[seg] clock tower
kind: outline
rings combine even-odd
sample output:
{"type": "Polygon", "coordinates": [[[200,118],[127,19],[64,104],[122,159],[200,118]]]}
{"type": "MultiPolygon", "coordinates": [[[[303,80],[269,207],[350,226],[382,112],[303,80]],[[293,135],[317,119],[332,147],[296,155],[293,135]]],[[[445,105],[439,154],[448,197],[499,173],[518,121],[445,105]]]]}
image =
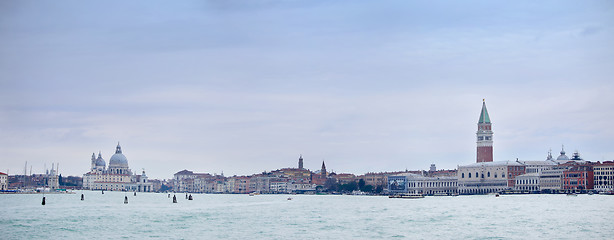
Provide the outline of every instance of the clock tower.
{"type": "Polygon", "coordinates": [[[491,126],[492,126],[487,110],[484,99],[480,116],[478,123],[478,130],[476,134],[477,136],[477,157],[476,162],[493,162],[493,134],[491,126]]]}

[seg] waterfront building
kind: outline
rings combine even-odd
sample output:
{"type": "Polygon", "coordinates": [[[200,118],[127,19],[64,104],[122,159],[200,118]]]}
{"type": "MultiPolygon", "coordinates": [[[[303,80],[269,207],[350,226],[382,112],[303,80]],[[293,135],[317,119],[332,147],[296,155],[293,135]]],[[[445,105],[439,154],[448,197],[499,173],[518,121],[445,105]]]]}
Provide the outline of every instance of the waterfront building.
{"type": "Polygon", "coordinates": [[[1,172],[0,173],[0,191],[4,191],[8,190],[8,174],[1,172]]]}
{"type": "Polygon", "coordinates": [[[358,177],[358,178],[362,179],[365,183],[365,185],[370,185],[374,187],[375,188],[379,186],[383,189],[387,189],[387,179],[388,175],[391,175],[388,173],[382,172],[380,173],[367,173],[358,177]]]}
{"type": "Polygon", "coordinates": [[[143,170],[141,175],[132,175],[131,182],[126,184],[126,191],[139,192],[149,192],[154,191],[153,184],[154,183],[150,183],[148,178],[146,175],[144,170],[143,170]]]}
{"type": "Polygon", "coordinates": [[[287,192],[290,193],[315,193],[317,184],[305,183],[297,183],[293,182],[295,183],[288,183],[287,188],[287,192]]]}
{"type": "Polygon", "coordinates": [[[252,176],[249,185],[250,183],[250,189],[252,192],[261,193],[269,193],[270,191],[270,182],[273,177],[266,175],[262,174],[252,176]]]}
{"type": "MultiPolygon", "coordinates": [[[[517,161],[524,165],[526,174],[523,174],[516,177],[514,190],[520,191],[524,191],[537,192],[542,190],[542,186],[541,182],[542,178],[542,173],[551,170],[558,165],[555,161],[551,160],[551,154],[549,151],[548,155],[547,160],[543,161],[517,161]]],[[[547,184],[552,186],[551,191],[554,187],[557,181],[560,185],[560,175],[552,175],[553,172],[549,172],[547,176],[549,182],[547,184]]]]}
{"type": "Polygon", "coordinates": [[[190,172],[186,169],[183,170],[178,172],[173,175],[174,184],[174,188],[173,191],[178,192],[188,192],[188,190],[190,190],[194,189],[194,180],[197,176],[191,171],[190,172]]]}
{"type": "Polygon", "coordinates": [[[148,182],[147,178],[143,170],[143,175],[133,175],[133,174],[128,165],[127,158],[123,155],[121,147],[118,142],[115,153],[110,159],[108,169],[100,151],[97,158],[96,158],[95,154],[92,154],[90,172],[83,175],[83,188],[93,190],[129,191],[135,191],[148,192],[152,191],[152,184],[148,182]]]}
{"type": "Polygon", "coordinates": [[[607,161],[602,163],[598,163],[593,166],[594,176],[594,189],[600,192],[610,192],[614,191],[614,161],[607,161]]]}
{"type": "Polygon", "coordinates": [[[289,180],[293,182],[304,183],[310,183],[311,181],[311,174],[312,174],[309,170],[302,168],[284,168],[282,169],[276,170],[271,172],[271,175],[278,177],[288,178],[289,180]]]}
{"type": "Polygon", "coordinates": [[[481,194],[497,192],[514,189],[515,183],[515,177],[520,175],[525,174],[525,166],[519,162],[513,161],[499,161],[495,162],[481,162],[462,166],[458,166],[458,190],[460,194],[481,194]]]}
{"type": "Polygon", "coordinates": [[[178,192],[192,192],[197,193],[210,192],[214,192],[216,188],[214,183],[217,176],[213,176],[208,173],[195,173],[191,171],[185,169],[178,172],[173,175],[173,191],[178,192]]]}
{"type": "Polygon", "coordinates": [[[564,168],[562,167],[556,166],[549,170],[542,170],[539,177],[540,191],[545,192],[551,193],[556,192],[562,189],[562,180],[564,168]]]}
{"type": "Polygon", "coordinates": [[[588,163],[573,162],[569,162],[565,164],[561,164],[561,166],[566,168],[563,172],[562,187],[563,190],[578,190],[583,191],[588,190],[592,190],[594,186],[593,168],[592,164],[588,163]]]}
{"type": "Polygon", "coordinates": [[[272,193],[288,193],[288,179],[286,178],[273,178],[269,179],[269,181],[270,186],[269,187],[269,191],[272,193]]]}
{"type": "Polygon", "coordinates": [[[517,176],[515,179],[515,183],[514,190],[520,191],[539,192],[540,190],[540,173],[536,172],[532,172],[534,173],[528,173],[521,175],[517,176]]]}
{"type": "Polygon", "coordinates": [[[244,176],[232,176],[234,177],[227,178],[226,181],[229,182],[233,182],[232,184],[233,190],[228,192],[230,193],[238,193],[242,194],[249,193],[249,179],[251,178],[244,176]]]}
{"type": "Polygon", "coordinates": [[[222,193],[233,193],[235,190],[236,183],[236,179],[230,178],[228,178],[221,182],[223,186],[222,193]]]}
{"type": "Polygon", "coordinates": [[[348,184],[354,182],[356,182],[356,177],[354,174],[346,173],[338,173],[340,174],[335,174],[330,177],[334,179],[335,179],[336,182],[340,184],[348,184]]]}
{"type": "Polygon", "coordinates": [[[493,162],[493,139],[492,124],[486,108],[484,99],[480,116],[478,123],[478,131],[476,132],[477,138],[477,150],[476,161],[477,163],[484,162],[493,162]]]}
{"type": "Polygon", "coordinates": [[[428,195],[443,194],[451,195],[458,192],[458,184],[457,186],[458,179],[455,177],[431,177],[410,173],[402,173],[392,176],[388,176],[388,192],[393,193],[415,193],[428,195]]]}

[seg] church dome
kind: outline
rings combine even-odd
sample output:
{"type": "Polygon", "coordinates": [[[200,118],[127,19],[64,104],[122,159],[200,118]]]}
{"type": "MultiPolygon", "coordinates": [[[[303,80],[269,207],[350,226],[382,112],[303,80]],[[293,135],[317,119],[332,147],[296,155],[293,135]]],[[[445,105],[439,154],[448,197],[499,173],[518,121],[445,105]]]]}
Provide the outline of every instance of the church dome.
{"type": "Polygon", "coordinates": [[[565,152],[563,148],[560,153],[561,155],[557,157],[556,161],[557,160],[569,160],[569,157],[565,155],[565,152]]]}
{"type": "Polygon", "coordinates": [[[100,166],[104,167],[106,166],[106,162],[104,160],[101,155],[101,153],[99,153],[97,158],[95,159],[94,160],[94,155],[92,155],[92,161],[94,161],[95,165],[96,166],[100,166]]]}
{"type": "Polygon", "coordinates": [[[128,163],[127,159],[122,153],[121,147],[118,143],[116,150],[116,153],[113,155],[112,156],[109,161],[109,167],[123,167],[128,168],[128,163]]]}
{"type": "Polygon", "coordinates": [[[102,167],[106,166],[106,164],[104,160],[105,159],[99,158],[96,160],[96,166],[102,166],[102,167]]]}

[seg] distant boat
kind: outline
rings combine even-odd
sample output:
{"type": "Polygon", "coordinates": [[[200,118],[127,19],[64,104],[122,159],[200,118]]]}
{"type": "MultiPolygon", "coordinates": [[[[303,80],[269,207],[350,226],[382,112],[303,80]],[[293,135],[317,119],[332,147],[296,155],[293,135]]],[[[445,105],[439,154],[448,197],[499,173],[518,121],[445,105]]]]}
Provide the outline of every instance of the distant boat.
{"type": "Polygon", "coordinates": [[[570,196],[577,196],[577,194],[575,193],[568,193],[565,195],[570,196]]]}
{"type": "Polygon", "coordinates": [[[424,198],[424,196],[423,194],[411,193],[404,193],[402,194],[390,195],[389,198],[396,198],[411,199],[415,199],[424,198]]]}
{"type": "Polygon", "coordinates": [[[294,198],[288,197],[287,200],[292,200],[294,198]]]}

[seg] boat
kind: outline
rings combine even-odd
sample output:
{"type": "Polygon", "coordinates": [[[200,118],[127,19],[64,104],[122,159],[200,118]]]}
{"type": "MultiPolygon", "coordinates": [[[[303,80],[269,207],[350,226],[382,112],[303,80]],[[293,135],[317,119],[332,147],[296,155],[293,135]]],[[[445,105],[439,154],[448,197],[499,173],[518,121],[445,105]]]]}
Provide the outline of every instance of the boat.
{"type": "Polygon", "coordinates": [[[396,198],[411,199],[415,199],[424,198],[424,195],[415,193],[403,193],[405,194],[400,194],[390,195],[389,198],[396,198]]]}
{"type": "Polygon", "coordinates": [[[570,196],[577,196],[577,194],[575,193],[568,193],[565,195],[570,196]]]}

